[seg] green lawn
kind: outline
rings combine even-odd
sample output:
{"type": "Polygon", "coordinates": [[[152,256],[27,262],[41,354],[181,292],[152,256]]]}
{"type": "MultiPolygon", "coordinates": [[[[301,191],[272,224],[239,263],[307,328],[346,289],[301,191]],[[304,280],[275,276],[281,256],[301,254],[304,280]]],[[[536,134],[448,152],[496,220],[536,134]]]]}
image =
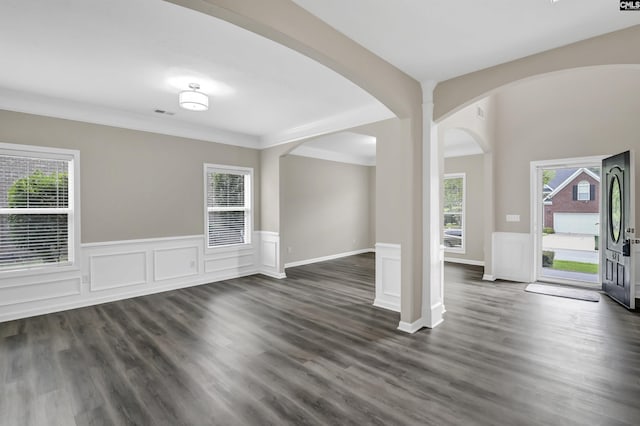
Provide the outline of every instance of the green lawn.
{"type": "Polygon", "coordinates": [[[571,261],[561,260],[554,260],[552,269],[560,270],[593,274],[598,274],[598,264],[587,263],[571,261]]]}

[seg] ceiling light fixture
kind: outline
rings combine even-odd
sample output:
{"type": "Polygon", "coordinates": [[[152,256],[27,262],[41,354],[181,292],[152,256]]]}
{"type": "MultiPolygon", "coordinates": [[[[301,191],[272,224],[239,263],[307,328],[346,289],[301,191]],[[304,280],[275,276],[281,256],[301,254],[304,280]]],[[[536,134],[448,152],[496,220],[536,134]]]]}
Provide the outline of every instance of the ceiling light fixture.
{"type": "Polygon", "coordinates": [[[190,90],[180,92],[179,97],[179,104],[181,108],[193,111],[204,111],[208,110],[209,104],[207,95],[203,93],[198,91],[200,89],[200,85],[197,83],[190,83],[189,86],[190,90]]]}

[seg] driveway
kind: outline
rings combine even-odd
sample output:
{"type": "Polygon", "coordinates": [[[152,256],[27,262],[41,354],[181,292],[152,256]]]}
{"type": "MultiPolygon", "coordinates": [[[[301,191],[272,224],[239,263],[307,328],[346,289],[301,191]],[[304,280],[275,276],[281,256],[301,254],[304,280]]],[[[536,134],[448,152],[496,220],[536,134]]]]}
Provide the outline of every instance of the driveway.
{"type": "Polygon", "coordinates": [[[542,246],[544,250],[551,250],[562,249],[595,252],[595,241],[593,235],[581,234],[557,234],[542,235],[542,246]]]}
{"type": "Polygon", "coordinates": [[[554,249],[555,255],[555,260],[562,260],[579,262],[597,264],[599,263],[599,252],[597,251],[570,250],[564,249],[554,249]]]}
{"type": "Polygon", "coordinates": [[[551,278],[571,280],[594,284],[598,284],[599,278],[598,274],[591,274],[575,272],[558,270],[549,268],[542,268],[542,275],[541,279],[547,278],[551,278]]]}

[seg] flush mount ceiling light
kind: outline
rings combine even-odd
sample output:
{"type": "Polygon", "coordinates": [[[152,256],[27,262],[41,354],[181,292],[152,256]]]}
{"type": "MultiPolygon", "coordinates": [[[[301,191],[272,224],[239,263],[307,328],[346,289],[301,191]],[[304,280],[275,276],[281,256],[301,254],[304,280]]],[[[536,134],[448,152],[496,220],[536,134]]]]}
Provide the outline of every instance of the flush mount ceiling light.
{"type": "Polygon", "coordinates": [[[181,108],[193,111],[204,111],[208,110],[208,96],[204,93],[197,91],[200,89],[200,85],[197,83],[190,83],[189,86],[190,90],[180,92],[179,97],[179,104],[181,108]]]}

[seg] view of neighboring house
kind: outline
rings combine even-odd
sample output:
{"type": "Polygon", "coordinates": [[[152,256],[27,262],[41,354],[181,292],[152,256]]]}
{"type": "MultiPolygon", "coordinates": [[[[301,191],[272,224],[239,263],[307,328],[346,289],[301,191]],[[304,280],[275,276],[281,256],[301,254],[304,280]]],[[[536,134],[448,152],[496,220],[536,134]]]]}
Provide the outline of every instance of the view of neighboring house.
{"type": "Polygon", "coordinates": [[[600,179],[599,172],[588,168],[569,168],[557,170],[554,177],[545,186],[544,211],[544,229],[552,229],[556,233],[579,234],[597,235],[599,223],[600,187],[600,179]]]}

